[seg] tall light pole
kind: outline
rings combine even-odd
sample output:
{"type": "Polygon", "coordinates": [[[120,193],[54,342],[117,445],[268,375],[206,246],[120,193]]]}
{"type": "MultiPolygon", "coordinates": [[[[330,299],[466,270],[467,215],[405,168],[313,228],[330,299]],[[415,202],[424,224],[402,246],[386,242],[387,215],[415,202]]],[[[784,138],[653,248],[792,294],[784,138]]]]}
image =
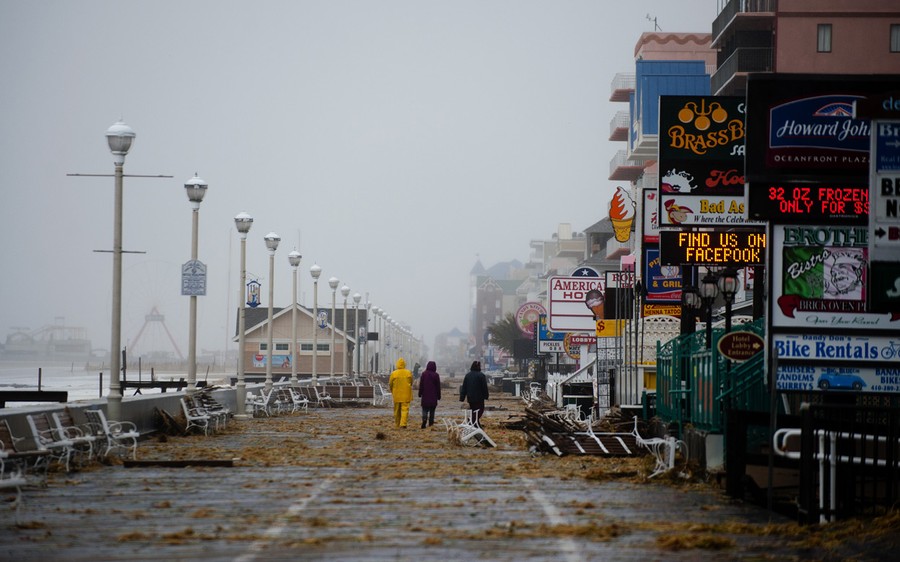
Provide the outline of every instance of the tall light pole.
{"type": "Polygon", "coordinates": [[[384,331],[384,310],[381,306],[377,308],[375,320],[375,328],[378,335],[375,346],[375,354],[373,367],[376,374],[380,374],[384,362],[383,351],[384,340],[385,336],[384,331]]]}
{"type": "Polygon", "coordinates": [[[366,367],[368,373],[369,371],[369,362],[368,351],[369,347],[368,340],[370,313],[372,309],[372,304],[369,300],[367,292],[365,305],[366,309],[365,321],[366,323],[366,338],[364,350],[364,364],[366,367]]]}
{"type": "Polygon", "coordinates": [[[239,294],[238,301],[239,306],[238,323],[238,364],[236,398],[237,403],[236,407],[237,415],[246,416],[245,406],[246,394],[246,383],[244,378],[245,362],[245,311],[246,307],[244,302],[246,285],[246,244],[247,236],[252,225],[253,218],[244,211],[234,217],[235,225],[240,237],[240,281],[238,289],[239,294]]]}
{"type": "Polygon", "coordinates": [[[317,371],[318,339],[318,313],[317,290],[318,279],[321,274],[321,268],[315,263],[310,269],[310,273],[313,280],[314,294],[314,306],[313,315],[314,319],[313,326],[313,346],[312,369],[312,375],[311,380],[313,386],[317,385],[317,371]]]}
{"type": "Polygon", "coordinates": [[[385,343],[387,347],[385,367],[386,371],[388,374],[392,372],[395,359],[394,354],[394,346],[395,344],[393,332],[393,318],[389,315],[385,317],[387,323],[385,331],[387,335],[385,343]]]}
{"type": "Polygon", "coordinates": [[[343,359],[342,366],[343,364],[343,376],[348,376],[348,347],[349,343],[347,325],[347,299],[350,292],[349,286],[344,285],[340,288],[343,298],[343,318],[342,329],[344,333],[344,342],[342,355],[343,359]]]}
{"type": "Polygon", "coordinates": [[[359,306],[362,296],[358,293],[354,293],[352,298],[354,302],[355,311],[354,334],[354,338],[356,342],[355,348],[356,362],[356,375],[360,377],[360,362],[361,352],[360,341],[361,339],[359,331],[359,306]]]}
{"type": "MultiPolygon", "coordinates": [[[[198,260],[198,240],[199,210],[200,206],[209,186],[196,174],[184,184],[185,190],[192,207],[192,233],[191,260],[189,269],[193,270],[195,275],[199,274],[205,279],[206,275],[205,268],[198,260]]],[[[197,326],[197,294],[205,294],[205,285],[199,290],[190,290],[190,298],[188,365],[188,383],[186,392],[189,396],[196,392],[196,375],[197,371],[196,352],[197,326]]]]}
{"type": "Polygon", "coordinates": [[[291,386],[296,387],[299,383],[297,376],[297,364],[298,360],[297,343],[297,299],[298,269],[302,256],[296,249],[288,254],[289,262],[292,268],[292,312],[291,316],[292,326],[291,368],[291,386]]]}
{"type": "Polygon", "coordinates": [[[380,307],[376,306],[372,306],[371,308],[373,315],[373,330],[376,334],[378,339],[374,340],[376,342],[373,346],[373,355],[371,365],[371,370],[372,374],[379,374],[376,367],[379,360],[378,355],[378,347],[380,339],[383,337],[378,328],[378,319],[380,311],[380,307]]]}
{"type": "Polygon", "coordinates": [[[330,356],[330,376],[333,380],[335,373],[335,358],[334,354],[335,338],[335,323],[336,301],[336,291],[339,284],[339,279],[335,277],[331,277],[328,282],[330,287],[332,290],[332,300],[331,315],[330,319],[331,323],[331,333],[330,356]]]}
{"type": "Polygon", "coordinates": [[[113,420],[121,420],[121,404],[122,400],[121,383],[121,329],[122,285],[123,177],[123,167],[125,159],[136,136],[133,130],[122,121],[118,121],[107,130],[106,135],[109,149],[114,156],[115,174],[113,265],[112,294],[111,335],[110,353],[111,357],[110,388],[107,400],[108,417],[113,420]]]}
{"type": "Polygon", "coordinates": [[[265,390],[267,393],[271,392],[273,386],[272,375],[273,349],[273,312],[274,290],[274,256],[281,238],[275,232],[270,232],[265,237],[265,241],[269,256],[269,292],[267,332],[267,352],[266,371],[265,390]]]}

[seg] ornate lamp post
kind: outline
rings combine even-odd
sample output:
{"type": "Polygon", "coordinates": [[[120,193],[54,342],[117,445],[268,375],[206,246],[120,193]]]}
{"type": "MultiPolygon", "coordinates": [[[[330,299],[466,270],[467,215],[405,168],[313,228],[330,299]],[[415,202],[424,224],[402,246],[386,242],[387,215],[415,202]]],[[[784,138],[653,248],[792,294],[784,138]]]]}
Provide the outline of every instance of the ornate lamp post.
{"type": "Polygon", "coordinates": [[[692,286],[687,286],[682,289],[681,303],[682,307],[682,312],[681,333],[686,334],[695,333],[696,327],[695,310],[699,309],[701,305],[700,297],[696,288],[692,286]]]}
{"type": "Polygon", "coordinates": [[[711,272],[707,272],[702,280],[699,288],[700,298],[707,312],[706,333],[706,345],[707,349],[711,349],[712,345],[712,307],[718,293],[717,281],[715,276],[711,272]]]}
{"type": "Polygon", "coordinates": [[[368,352],[369,347],[368,340],[369,327],[370,313],[372,310],[372,303],[368,299],[368,293],[367,293],[365,306],[366,308],[366,314],[365,318],[366,324],[366,340],[364,343],[364,355],[363,359],[368,373],[372,371],[370,371],[368,352]]]}
{"type": "Polygon", "coordinates": [[[342,365],[343,367],[342,376],[348,376],[348,349],[349,343],[347,325],[347,299],[351,289],[347,285],[343,285],[340,290],[343,297],[343,318],[342,329],[344,333],[344,342],[342,355],[343,359],[342,365]]]}
{"type": "Polygon", "coordinates": [[[291,386],[296,387],[299,383],[297,376],[298,363],[297,340],[297,296],[298,274],[298,268],[302,259],[302,255],[296,249],[288,254],[289,262],[292,268],[292,311],[291,315],[292,327],[291,368],[291,386]]]}
{"type": "MultiPolygon", "coordinates": [[[[196,174],[184,184],[185,190],[192,207],[192,230],[191,263],[194,268],[199,267],[198,256],[198,240],[199,208],[209,186],[196,174]]],[[[188,384],[185,392],[189,395],[196,393],[196,374],[197,370],[196,353],[197,327],[197,294],[190,294],[190,300],[188,364],[188,384]]],[[[201,273],[205,276],[205,270],[201,273]]],[[[205,295],[205,286],[203,293],[205,295]]]]}
{"type": "Polygon", "coordinates": [[[314,319],[313,326],[313,345],[312,368],[312,377],[311,381],[313,386],[317,385],[318,329],[318,313],[317,290],[318,279],[321,274],[321,268],[315,263],[310,269],[310,274],[313,280],[314,294],[314,306],[313,315],[314,319]]]}
{"type": "Polygon", "coordinates": [[[738,283],[737,272],[731,268],[726,268],[720,275],[717,282],[717,287],[723,296],[725,303],[725,333],[731,332],[732,312],[732,305],[737,291],[738,283]]]}
{"type": "Polygon", "coordinates": [[[244,211],[234,217],[235,225],[240,237],[240,281],[238,289],[239,293],[238,302],[240,308],[238,318],[238,364],[236,398],[236,410],[238,416],[246,416],[245,406],[246,394],[246,385],[244,377],[245,363],[245,315],[244,292],[246,285],[246,239],[254,219],[244,211]]]}
{"type": "Polygon", "coordinates": [[[353,298],[355,311],[354,334],[354,338],[356,342],[355,348],[356,362],[356,375],[360,376],[360,360],[362,348],[360,347],[361,343],[361,339],[359,331],[359,306],[362,296],[358,293],[354,293],[353,298]]]}
{"type": "Polygon", "coordinates": [[[115,174],[113,265],[110,361],[110,388],[107,400],[109,419],[120,420],[122,396],[121,387],[121,328],[122,284],[123,178],[123,167],[125,159],[136,136],[133,130],[122,121],[118,121],[107,130],[106,135],[109,149],[114,156],[115,174]]]}
{"type": "Polygon", "coordinates": [[[269,294],[267,332],[267,351],[266,372],[265,389],[267,393],[271,391],[273,386],[272,375],[273,349],[273,312],[274,290],[274,256],[281,239],[275,232],[270,232],[265,237],[266,246],[269,253],[269,294]]]}
{"type": "Polygon", "coordinates": [[[331,379],[334,379],[335,373],[335,358],[334,354],[335,340],[335,323],[336,301],[336,291],[339,284],[339,279],[335,277],[331,277],[328,282],[330,287],[332,290],[332,300],[331,315],[330,319],[331,323],[331,333],[330,356],[330,375],[331,379]]]}

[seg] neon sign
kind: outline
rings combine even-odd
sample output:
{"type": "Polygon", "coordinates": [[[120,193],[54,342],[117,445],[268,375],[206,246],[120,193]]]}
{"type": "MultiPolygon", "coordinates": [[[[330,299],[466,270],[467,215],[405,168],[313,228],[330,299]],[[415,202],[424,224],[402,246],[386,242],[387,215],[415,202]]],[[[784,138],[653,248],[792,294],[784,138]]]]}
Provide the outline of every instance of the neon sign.
{"type": "Polygon", "coordinates": [[[661,260],[663,264],[674,265],[714,265],[739,267],[761,265],[765,263],[766,236],[763,232],[747,230],[734,230],[730,231],[704,231],[700,232],[682,231],[661,231],[660,244],[661,260]]]}
{"type": "Polygon", "coordinates": [[[781,223],[807,223],[837,221],[846,224],[867,224],[869,212],[869,188],[864,186],[826,185],[787,183],[768,183],[763,187],[756,183],[749,190],[748,213],[751,219],[772,220],[781,223]]]}

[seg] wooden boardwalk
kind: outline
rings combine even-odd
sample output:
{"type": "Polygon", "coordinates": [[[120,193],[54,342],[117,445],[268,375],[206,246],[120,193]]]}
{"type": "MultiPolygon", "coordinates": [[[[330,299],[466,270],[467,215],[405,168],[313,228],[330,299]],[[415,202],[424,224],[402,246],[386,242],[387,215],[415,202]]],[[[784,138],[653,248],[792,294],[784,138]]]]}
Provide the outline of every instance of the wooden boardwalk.
{"type": "MultiPolygon", "coordinates": [[[[47,488],[27,488],[18,526],[9,502],[0,506],[0,560],[323,560],[550,560],[557,561],[612,560],[781,559],[827,558],[827,552],[792,547],[791,523],[755,507],[732,503],[707,486],[676,486],[638,481],[639,460],[590,457],[531,457],[517,433],[499,428],[501,412],[489,412],[484,425],[499,446],[495,449],[467,448],[450,445],[442,428],[420,429],[414,403],[409,429],[393,429],[390,408],[331,408],[273,418],[233,422],[223,434],[148,440],[140,445],[139,459],[164,461],[171,465],[104,466],[66,475],[52,474],[47,488]],[[191,466],[190,460],[220,461],[221,466],[191,466]],[[667,546],[673,539],[683,538],[681,550],[667,546]],[[783,534],[768,524],[784,524],[783,534]]],[[[438,416],[459,416],[454,403],[439,407],[438,416]]]]}

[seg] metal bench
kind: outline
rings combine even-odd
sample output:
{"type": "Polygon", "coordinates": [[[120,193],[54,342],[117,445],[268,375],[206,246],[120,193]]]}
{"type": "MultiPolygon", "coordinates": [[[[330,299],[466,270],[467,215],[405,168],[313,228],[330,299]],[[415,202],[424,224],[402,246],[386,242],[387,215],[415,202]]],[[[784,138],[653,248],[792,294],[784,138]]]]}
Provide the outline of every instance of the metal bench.
{"type": "Polygon", "coordinates": [[[130,450],[132,458],[136,460],[137,442],[140,434],[133,422],[107,420],[104,411],[99,409],[93,410],[84,410],[92,435],[96,436],[99,447],[98,454],[100,449],[105,449],[102,455],[105,459],[113,451],[126,452],[130,450]]]}
{"type": "Polygon", "coordinates": [[[72,440],[66,439],[58,439],[59,436],[53,429],[46,413],[39,414],[29,414],[25,416],[32,434],[32,437],[37,450],[48,452],[51,460],[56,460],[65,466],[66,472],[70,472],[71,459],[75,452],[75,444],[72,440]]]}
{"type": "Polygon", "coordinates": [[[197,407],[191,398],[187,397],[181,397],[180,402],[186,423],[185,429],[185,433],[189,433],[192,428],[197,428],[202,430],[204,435],[208,435],[210,422],[213,421],[212,417],[203,410],[197,407]]]}

